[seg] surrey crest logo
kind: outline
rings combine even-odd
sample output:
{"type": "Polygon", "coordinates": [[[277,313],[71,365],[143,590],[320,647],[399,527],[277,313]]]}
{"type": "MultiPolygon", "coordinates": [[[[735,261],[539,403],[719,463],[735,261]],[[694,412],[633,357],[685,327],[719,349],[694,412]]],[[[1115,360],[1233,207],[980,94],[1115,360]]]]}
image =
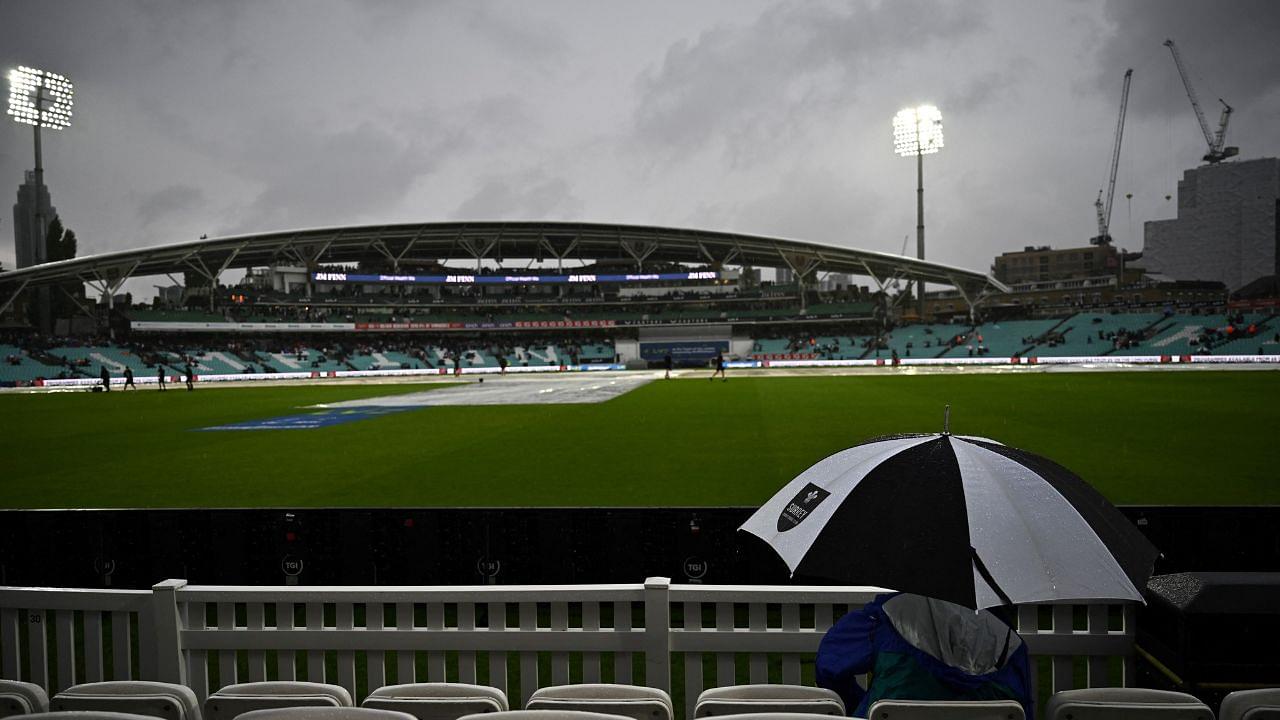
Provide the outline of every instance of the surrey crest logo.
{"type": "Polygon", "coordinates": [[[779,516],[777,523],[777,530],[782,533],[794,528],[806,519],[818,505],[822,503],[830,494],[830,492],[817,486],[809,482],[787,505],[779,516]]]}

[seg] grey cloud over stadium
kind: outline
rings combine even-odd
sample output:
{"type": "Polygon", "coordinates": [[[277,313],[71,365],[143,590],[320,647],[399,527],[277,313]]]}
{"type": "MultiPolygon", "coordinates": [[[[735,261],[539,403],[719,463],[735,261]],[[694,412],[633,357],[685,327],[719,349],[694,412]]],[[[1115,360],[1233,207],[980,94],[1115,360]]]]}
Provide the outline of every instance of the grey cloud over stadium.
{"type": "MultiPolygon", "coordinates": [[[[1176,180],[1204,153],[1199,131],[1162,40],[1172,35],[1182,47],[1206,103],[1223,96],[1237,108],[1228,138],[1246,158],[1280,154],[1280,3],[1253,1],[1016,2],[1012,0],[854,3],[729,1],[696,3],[492,2],[481,3],[339,2],[176,3],[73,0],[8,0],[0,6],[0,65],[29,64],[62,73],[77,83],[74,125],[46,140],[47,182],[62,219],[80,235],[82,254],[283,228],[461,219],[597,220],[766,233],[896,254],[915,225],[913,162],[892,155],[890,119],[901,106],[934,101],[944,112],[948,147],[925,162],[929,258],[982,271],[999,252],[1029,244],[1076,245],[1094,234],[1092,202],[1106,172],[1122,73],[1131,66],[1136,73],[1112,230],[1122,248],[1140,249],[1142,221],[1172,217],[1176,180]]],[[[8,207],[31,159],[30,132],[7,121],[0,134],[0,185],[8,207]]],[[[0,262],[13,267],[11,219],[0,213],[0,262]]]]}

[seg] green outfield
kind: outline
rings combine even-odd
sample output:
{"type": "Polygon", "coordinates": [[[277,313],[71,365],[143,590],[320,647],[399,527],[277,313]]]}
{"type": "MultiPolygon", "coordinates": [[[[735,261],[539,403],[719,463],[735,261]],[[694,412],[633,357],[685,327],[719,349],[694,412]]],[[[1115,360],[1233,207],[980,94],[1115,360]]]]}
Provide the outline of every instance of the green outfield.
{"type": "Polygon", "coordinates": [[[758,504],[804,468],[832,452],[880,434],[940,431],[944,404],[952,405],[952,432],[988,437],[1056,459],[1121,504],[1280,504],[1280,450],[1275,439],[1280,413],[1280,372],[1209,371],[814,377],[736,377],[725,383],[700,378],[653,382],[607,403],[591,405],[533,405],[423,408],[319,429],[198,433],[197,428],[294,414],[307,405],[413,392],[430,386],[402,385],[200,388],[198,392],[0,394],[0,506],[7,508],[86,507],[437,506],[696,506],[758,504]]]}

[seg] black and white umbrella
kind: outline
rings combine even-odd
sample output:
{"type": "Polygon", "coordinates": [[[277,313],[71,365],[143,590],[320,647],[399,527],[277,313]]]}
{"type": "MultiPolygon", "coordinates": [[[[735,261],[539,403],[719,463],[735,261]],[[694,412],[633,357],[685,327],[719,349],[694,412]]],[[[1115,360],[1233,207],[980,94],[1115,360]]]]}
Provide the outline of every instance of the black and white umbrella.
{"type": "Polygon", "coordinates": [[[1045,458],[986,439],[942,434],[880,438],[833,454],[801,473],[753,514],[740,528],[764,540],[796,575],[824,578],[848,584],[876,585],[950,601],[972,608],[1051,601],[1119,599],[1139,601],[1158,552],[1106,498],[1070,471],[1045,458]]]}

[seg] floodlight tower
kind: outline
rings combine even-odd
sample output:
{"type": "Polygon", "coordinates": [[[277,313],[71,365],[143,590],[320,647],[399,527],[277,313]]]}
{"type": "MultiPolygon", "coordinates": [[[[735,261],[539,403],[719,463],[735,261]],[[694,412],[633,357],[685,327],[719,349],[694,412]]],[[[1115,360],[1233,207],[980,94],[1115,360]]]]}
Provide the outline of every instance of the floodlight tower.
{"type": "MultiPolygon", "coordinates": [[[[923,201],[923,155],[937,153],[943,146],[941,112],[933,105],[922,105],[917,107],[904,109],[898,112],[893,121],[895,148],[897,154],[904,157],[917,156],[918,183],[917,192],[917,257],[923,261],[925,254],[923,201]]],[[[924,295],[925,281],[917,281],[918,313],[922,319],[925,312],[924,295]]]]}
{"type": "Polygon", "coordinates": [[[10,87],[9,104],[7,112],[17,122],[32,125],[34,130],[36,221],[31,229],[34,258],[44,258],[44,253],[40,251],[44,244],[47,225],[44,216],[41,129],[63,129],[69,126],[73,101],[73,86],[67,78],[58,74],[23,66],[19,66],[8,73],[10,87]]]}

